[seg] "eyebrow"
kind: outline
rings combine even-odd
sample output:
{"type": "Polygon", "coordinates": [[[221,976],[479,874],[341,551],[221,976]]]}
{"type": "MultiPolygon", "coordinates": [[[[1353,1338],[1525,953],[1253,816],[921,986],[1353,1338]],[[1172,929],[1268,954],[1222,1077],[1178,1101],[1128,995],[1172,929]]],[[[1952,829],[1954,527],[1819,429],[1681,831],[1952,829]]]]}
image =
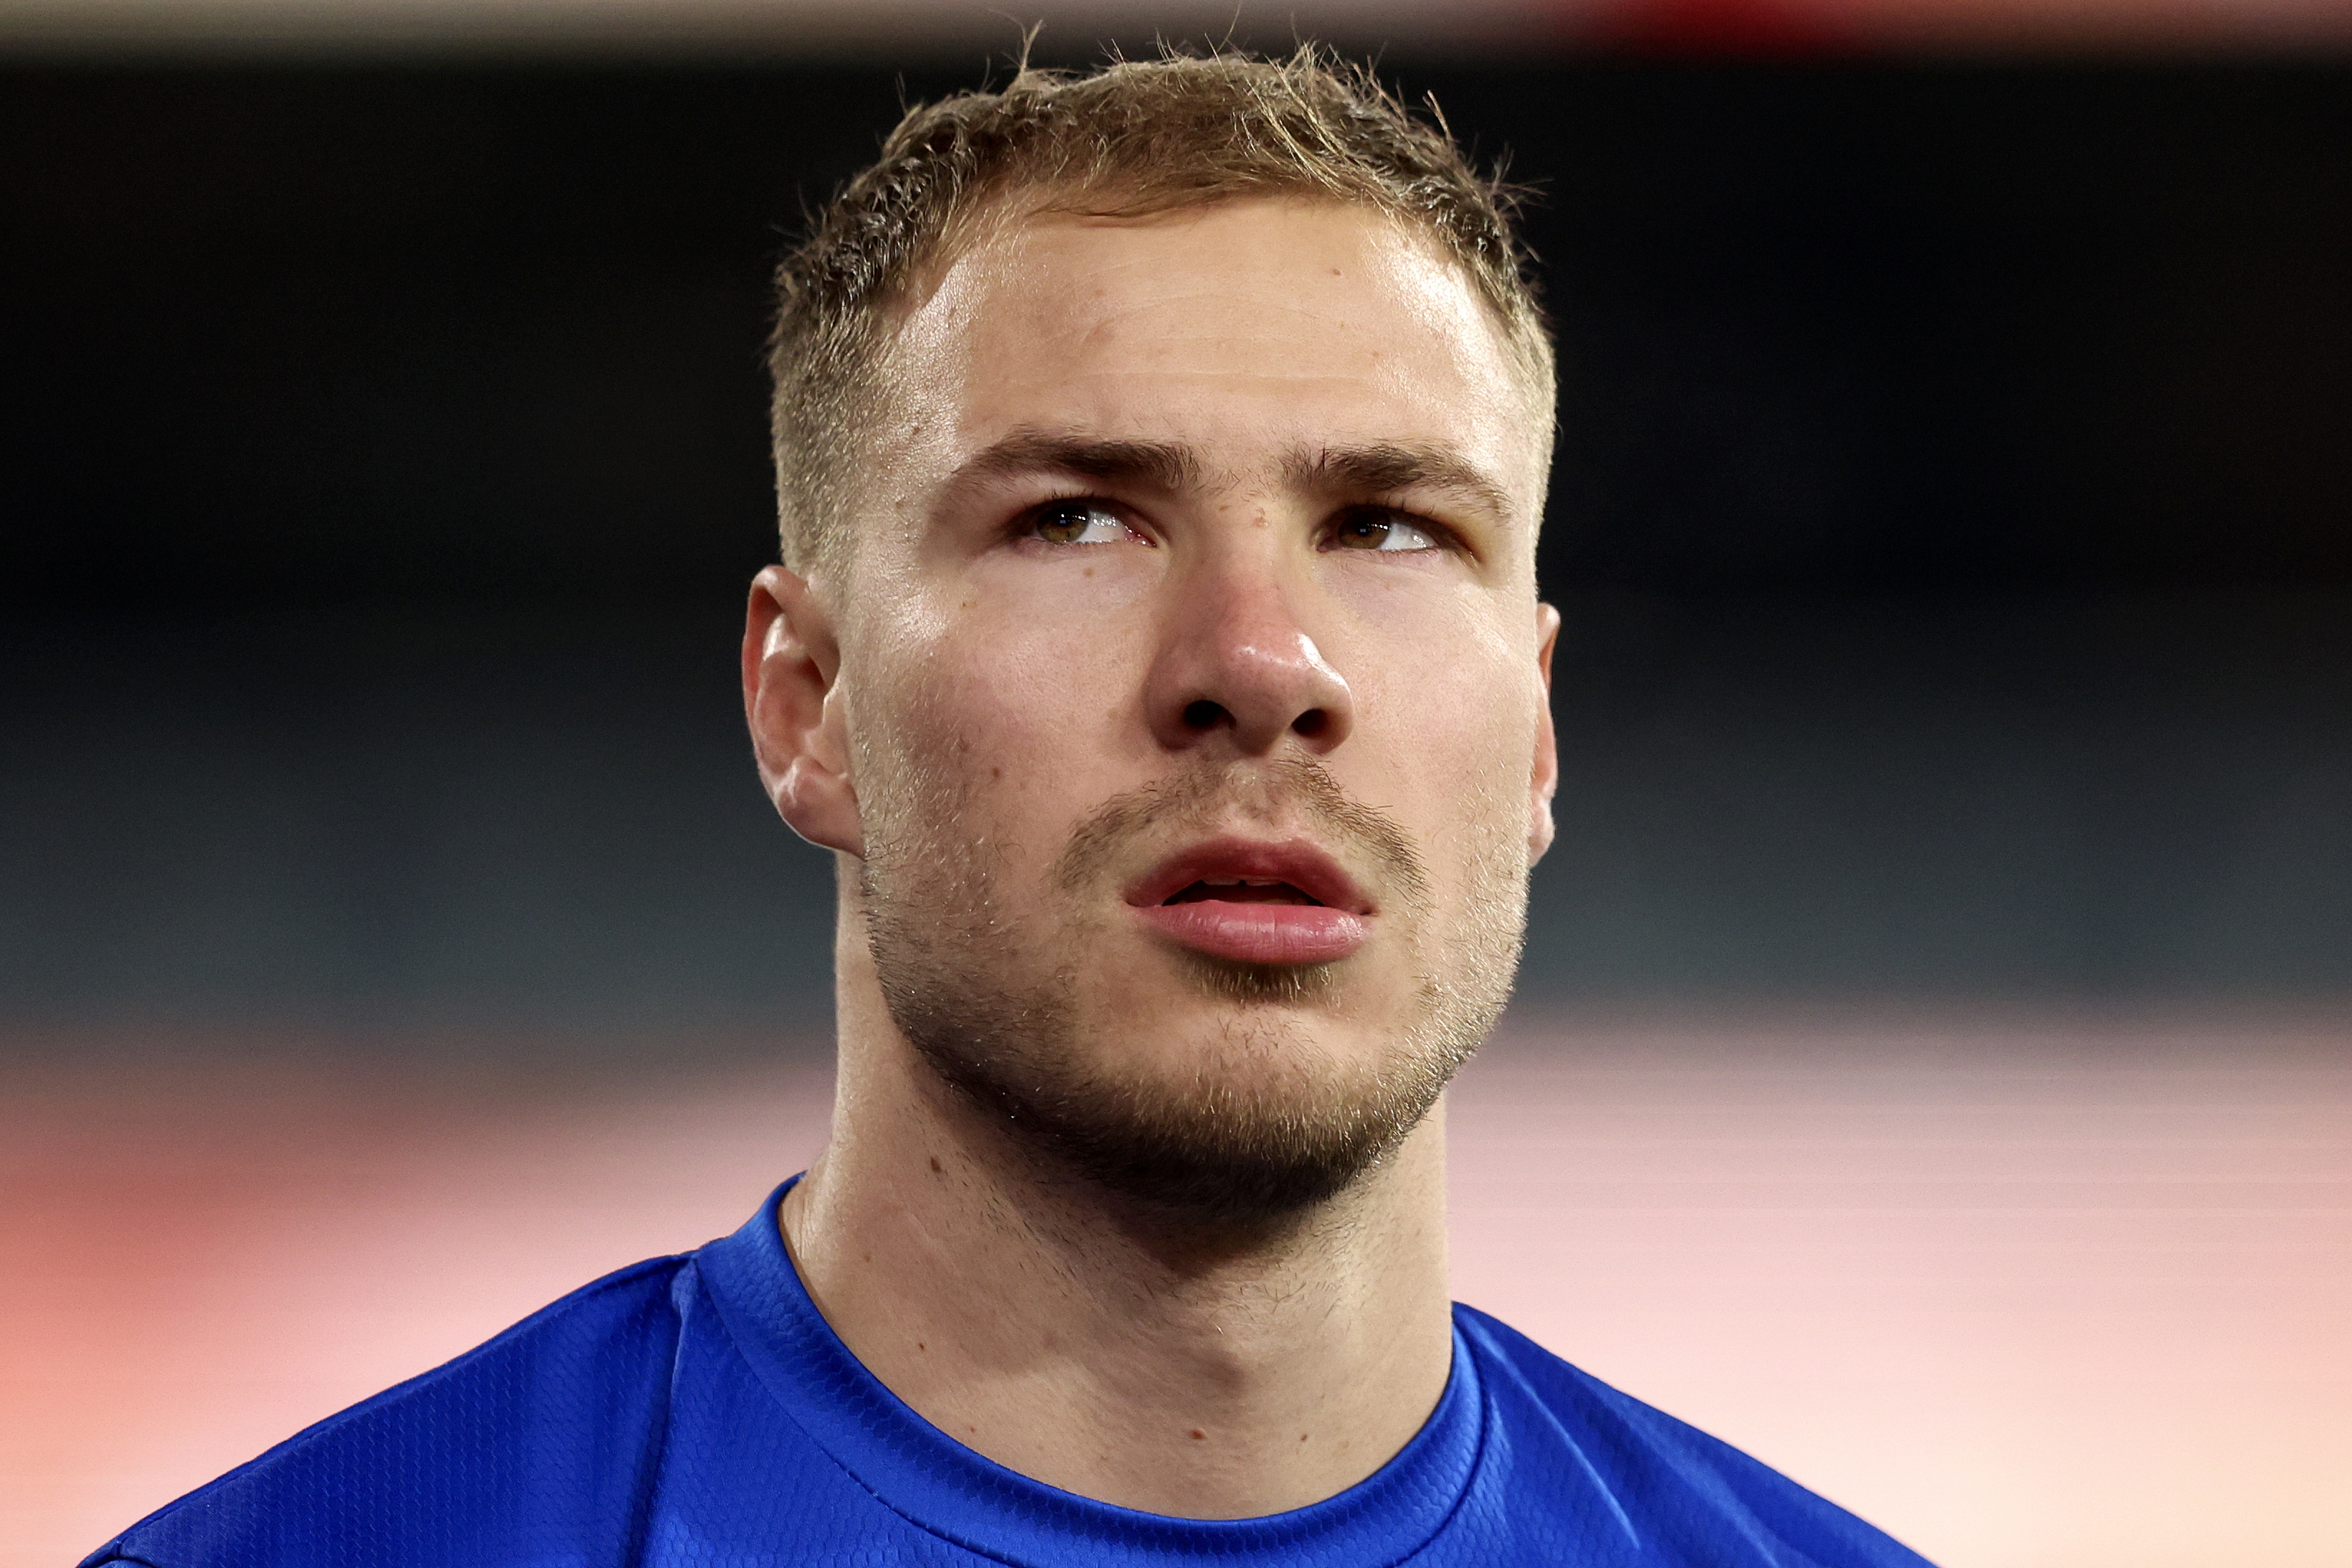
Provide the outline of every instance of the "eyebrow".
{"type": "MultiPolygon", "coordinates": [[[[1015,478],[1054,471],[1092,480],[1140,485],[1171,494],[1204,486],[1208,468],[1193,447],[1183,443],[1099,437],[1024,427],[984,448],[960,467],[952,482],[1015,478]]],[[[1451,447],[1380,443],[1360,447],[1301,449],[1283,463],[1285,481],[1300,489],[1380,497],[1420,489],[1454,493],[1507,524],[1518,515],[1506,489],[1451,447]]]]}
{"type": "Polygon", "coordinates": [[[1499,521],[1512,521],[1517,511],[1504,489],[1463,456],[1448,447],[1381,444],[1360,447],[1323,449],[1294,456],[1285,466],[1290,482],[1302,488],[1382,495],[1423,489],[1454,492],[1490,511],[1499,521]]]}
{"type": "Polygon", "coordinates": [[[1203,467],[1192,448],[1184,444],[1089,437],[1024,429],[1016,431],[982,450],[961,467],[958,478],[1013,478],[1045,471],[1058,471],[1090,479],[1138,483],[1171,493],[1198,486],[1203,467]]]}

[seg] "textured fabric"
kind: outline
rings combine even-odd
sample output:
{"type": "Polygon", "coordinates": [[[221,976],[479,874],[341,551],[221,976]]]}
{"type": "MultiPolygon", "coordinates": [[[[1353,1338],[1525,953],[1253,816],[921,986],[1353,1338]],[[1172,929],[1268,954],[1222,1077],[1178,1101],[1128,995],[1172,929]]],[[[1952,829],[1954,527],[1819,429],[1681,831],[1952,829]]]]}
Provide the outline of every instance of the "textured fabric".
{"type": "Polygon", "coordinates": [[[338,1415],[143,1521],[85,1561],[172,1568],[751,1568],[755,1565],[1085,1565],[1350,1568],[1573,1564],[1601,1568],[1920,1568],[1917,1555],[1745,1456],[1593,1380],[1482,1313],[1456,1307],[1452,1376],[1435,1411],[1402,1453],[1359,1486],[1305,1510],[1255,1520],[1192,1521],[1118,1509],[1042,1485],[996,1465],[932,1427],[882,1386],[831,1332],[802,1288],[777,1229],[778,1192],[741,1230],[689,1256],[640,1264],[586,1287],[456,1361],[338,1415]]]}

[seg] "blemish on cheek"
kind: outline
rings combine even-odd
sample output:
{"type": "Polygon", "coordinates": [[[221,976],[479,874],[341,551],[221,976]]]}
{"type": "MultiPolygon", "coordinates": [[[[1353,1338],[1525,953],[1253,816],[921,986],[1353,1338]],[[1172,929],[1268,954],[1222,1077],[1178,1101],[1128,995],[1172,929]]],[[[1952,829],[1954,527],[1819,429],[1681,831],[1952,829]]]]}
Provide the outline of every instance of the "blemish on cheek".
{"type": "Polygon", "coordinates": [[[929,1162],[930,1170],[934,1173],[940,1173],[942,1169],[940,1163],[937,1157],[933,1155],[929,1162]]]}
{"type": "Polygon", "coordinates": [[[992,766],[990,771],[992,781],[1000,780],[1002,776],[1002,769],[998,766],[992,766]]]}
{"type": "Polygon", "coordinates": [[[1192,1439],[1199,1440],[1204,1439],[1206,1434],[1201,1429],[1191,1429],[1190,1436],[1192,1439]]]}
{"type": "Polygon", "coordinates": [[[1084,568],[1083,574],[1086,578],[1090,578],[1094,576],[1096,573],[1096,569],[1091,566],[1084,568]]]}

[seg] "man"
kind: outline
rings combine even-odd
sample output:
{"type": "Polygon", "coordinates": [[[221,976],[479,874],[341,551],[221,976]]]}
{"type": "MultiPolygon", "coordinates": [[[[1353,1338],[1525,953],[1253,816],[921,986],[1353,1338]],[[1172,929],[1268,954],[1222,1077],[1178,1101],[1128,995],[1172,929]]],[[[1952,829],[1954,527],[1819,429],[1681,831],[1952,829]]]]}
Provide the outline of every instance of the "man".
{"type": "Polygon", "coordinates": [[[775,424],[784,561],[755,582],[743,648],[744,697],[761,775],[786,823],[838,858],[839,1098],[829,1147],[734,1237],[593,1284],[460,1360],[331,1419],[137,1527],[90,1560],[192,1568],[235,1564],[1234,1563],[1916,1564],[1914,1554],[1752,1461],[1584,1376],[1499,1324],[1446,1300],[1441,1089],[1505,1005],[1520,942],[1528,868],[1549,842],[1554,761],[1546,686],[1557,616],[1535,598],[1534,553],[1551,437],[1551,353],[1496,193],[1368,79],[1304,54],[1289,61],[1165,59],[1067,79],[1037,73],[912,114],[782,270],[775,424]]]}

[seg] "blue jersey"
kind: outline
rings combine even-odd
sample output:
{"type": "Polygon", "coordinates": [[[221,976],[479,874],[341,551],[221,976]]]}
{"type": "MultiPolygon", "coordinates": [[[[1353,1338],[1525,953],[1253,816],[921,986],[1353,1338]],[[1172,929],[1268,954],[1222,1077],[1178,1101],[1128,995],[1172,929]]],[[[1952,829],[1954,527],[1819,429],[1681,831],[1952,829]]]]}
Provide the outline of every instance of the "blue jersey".
{"type": "Polygon", "coordinates": [[[690,1255],[637,1265],[583,1289],[458,1359],[330,1418],[137,1524],[85,1562],[194,1568],[742,1568],[782,1564],[1175,1568],[1323,1568],[1686,1565],[1690,1568],[1923,1568],[1915,1552],[1746,1456],[1592,1379],[1482,1313],[1456,1307],[1451,1378],[1423,1428],[1376,1474],[1331,1499],[1289,1513],[1240,1521],[1193,1521],[1133,1511],[1053,1489],[999,1466],[929,1426],[870,1374],[832,1331],[802,1288],[777,1226],[781,1189],[742,1229],[690,1255]]]}

